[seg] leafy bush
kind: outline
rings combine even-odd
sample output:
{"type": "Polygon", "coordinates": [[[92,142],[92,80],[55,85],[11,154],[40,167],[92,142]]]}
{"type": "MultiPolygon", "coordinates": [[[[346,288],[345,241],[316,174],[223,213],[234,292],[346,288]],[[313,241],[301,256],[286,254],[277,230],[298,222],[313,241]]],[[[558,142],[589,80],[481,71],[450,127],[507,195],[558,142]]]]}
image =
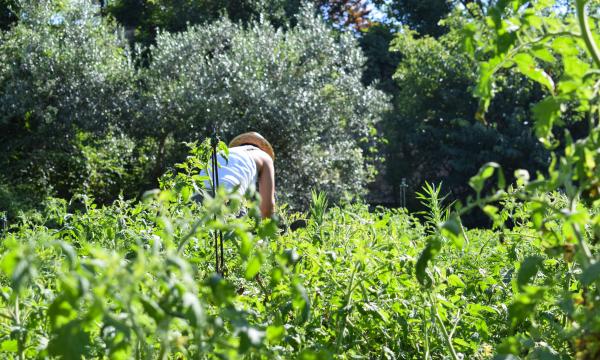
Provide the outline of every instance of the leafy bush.
{"type": "Polygon", "coordinates": [[[386,107],[384,94],[360,83],[361,67],[364,60],[354,38],[348,34],[336,35],[318,18],[309,15],[299,18],[298,25],[289,31],[278,30],[265,21],[250,23],[246,28],[225,19],[177,34],[161,33],[151,51],[152,63],[143,72],[146,99],[142,126],[164,140],[171,134],[176,139],[193,139],[211,134],[213,127],[223,139],[229,139],[239,133],[251,130],[258,131],[271,141],[277,154],[276,165],[278,189],[286,200],[295,203],[308,201],[310,194],[307,190],[316,185],[337,200],[345,193],[360,194],[373,174],[373,148],[377,139],[374,125],[386,107]]]}
{"type": "MultiPolygon", "coordinates": [[[[40,195],[38,199],[50,194],[68,197],[81,188],[82,184],[89,180],[89,164],[78,142],[80,136],[91,137],[98,136],[106,138],[110,134],[120,133],[130,125],[131,112],[135,110],[133,103],[134,70],[129,56],[113,26],[97,16],[97,8],[84,1],[71,1],[63,2],[44,1],[29,4],[22,9],[21,21],[8,31],[0,34],[0,151],[3,155],[0,159],[0,170],[7,182],[13,186],[30,184],[31,193],[40,195]]],[[[124,152],[109,153],[113,160],[123,163],[124,152]]]]}
{"type": "Polygon", "coordinates": [[[449,244],[452,240],[439,232],[439,223],[449,218],[436,187],[430,188],[428,202],[432,211],[426,224],[400,210],[380,210],[371,214],[365,204],[328,208],[325,195],[314,193],[311,215],[281,213],[280,223],[303,217],[308,225],[294,232],[279,232],[275,221],[259,221],[256,198],[220,193],[200,204],[190,201],[195,183],[203,183],[196,171],[208,158],[205,145],[194,149],[186,163],[176,166],[181,171],[163,178],[163,189],[149,192],[141,202],[121,201],[98,209],[89,198],[80,198],[80,210],[71,213],[65,200],[49,201],[45,212],[24,217],[1,235],[0,250],[4,255],[0,263],[0,345],[7,358],[39,356],[137,358],[163,358],[167,356],[204,357],[333,358],[376,357],[417,359],[425,353],[442,358],[451,342],[454,351],[472,359],[489,357],[500,337],[512,332],[506,309],[517,290],[518,259],[527,255],[539,255],[539,249],[520,238],[532,234],[527,224],[502,233],[477,230],[469,231],[460,252],[451,247],[439,248],[434,263],[424,267],[419,252],[434,240],[449,244]],[[225,240],[226,278],[214,274],[214,230],[223,231],[225,240]],[[234,217],[243,201],[250,207],[249,217],[234,217]],[[419,282],[426,276],[431,277],[434,291],[419,282]]]}
{"type": "Polygon", "coordinates": [[[348,34],[337,36],[309,7],[292,30],[279,30],[265,21],[248,23],[246,27],[224,20],[176,34],[161,33],[150,51],[151,62],[147,68],[135,69],[126,47],[113,23],[98,15],[98,8],[83,0],[57,2],[48,0],[22,9],[22,20],[2,36],[0,48],[0,149],[7,155],[0,160],[3,177],[12,186],[28,184],[40,200],[50,194],[67,198],[84,190],[103,202],[113,200],[121,190],[128,196],[136,195],[135,185],[153,183],[173,160],[185,156],[182,143],[211,135],[213,125],[224,140],[246,130],[257,130],[271,140],[277,152],[277,185],[280,198],[306,204],[310,196],[308,189],[317,186],[329,192],[332,199],[340,199],[346,191],[353,196],[361,193],[374,174],[375,146],[378,140],[374,127],[387,103],[382,93],[359,83],[364,60],[354,38],[348,34]]]}
{"type": "Polygon", "coordinates": [[[424,182],[442,182],[452,193],[452,197],[463,200],[469,195],[468,180],[485,162],[494,161],[502,164],[508,175],[518,168],[528,169],[531,173],[544,169],[550,158],[549,152],[538,142],[532,130],[530,103],[542,98],[543,94],[539,87],[518,74],[508,72],[496,85],[497,95],[488,112],[488,122],[484,124],[476,119],[477,103],[471,92],[477,82],[477,62],[466,54],[461,43],[461,31],[465,21],[454,16],[446,21],[451,31],[437,38],[421,37],[408,30],[397,34],[391,48],[399,54],[400,62],[394,75],[398,88],[394,99],[396,111],[386,119],[384,133],[390,140],[387,170],[389,182],[399,185],[401,178],[407,178],[409,184],[416,188],[424,182]]]}
{"type": "Polygon", "coordinates": [[[553,150],[551,163],[546,174],[539,173],[534,179],[526,170],[516,170],[517,185],[506,187],[501,166],[495,163],[485,164],[469,183],[477,193],[467,206],[457,210],[440,228],[458,243],[464,236],[457,225],[459,216],[475,207],[482,209],[493,221],[495,227],[503,229],[512,226],[516,220],[530,228],[532,235],[528,242],[544,253],[521,258],[516,283],[516,293],[509,306],[508,319],[514,331],[506,335],[497,350],[499,357],[552,358],[574,357],[578,359],[597,359],[600,355],[599,305],[600,279],[598,245],[600,230],[600,182],[598,141],[600,137],[598,92],[600,60],[597,25],[588,14],[589,9],[597,9],[597,4],[584,0],[577,0],[566,5],[560,14],[552,2],[534,2],[525,7],[521,1],[498,2],[489,8],[483,21],[469,24],[464,30],[466,48],[478,62],[478,82],[474,92],[480,99],[478,118],[483,121],[506,71],[517,71],[544,89],[544,97],[532,105],[532,117],[536,136],[547,149],[553,150]],[[576,140],[565,124],[578,121],[586,123],[576,140]],[[497,174],[497,186],[485,196],[484,184],[497,174]]]}

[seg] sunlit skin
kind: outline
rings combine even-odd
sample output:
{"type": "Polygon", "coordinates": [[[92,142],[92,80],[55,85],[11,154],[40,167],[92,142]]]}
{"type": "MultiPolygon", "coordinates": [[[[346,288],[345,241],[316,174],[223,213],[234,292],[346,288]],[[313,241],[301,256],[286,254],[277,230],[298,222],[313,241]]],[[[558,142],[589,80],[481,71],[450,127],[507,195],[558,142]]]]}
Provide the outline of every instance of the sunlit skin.
{"type": "Polygon", "coordinates": [[[273,160],[267,153],[255,147],[252,151],[248,151],[248,154],[256,164],[258,173],[258,183],[259,193],[261,198],[260,205],[261,216],[264,218],[269,218],[273,215],[275,206],[275,174],[273,160]]]}

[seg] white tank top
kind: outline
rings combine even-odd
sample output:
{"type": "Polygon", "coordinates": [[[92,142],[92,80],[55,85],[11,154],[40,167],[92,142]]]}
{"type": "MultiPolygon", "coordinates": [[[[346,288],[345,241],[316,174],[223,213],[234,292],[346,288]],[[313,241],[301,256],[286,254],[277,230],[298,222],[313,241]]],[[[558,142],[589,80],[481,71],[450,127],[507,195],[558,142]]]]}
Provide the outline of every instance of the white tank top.
{"type": "MultiPolygon", "coordinates": [[[[256,147],[249,145],[233,147],[229,149],[229,155],[227,160],[220,154],[216,157],[219,164],[218,173],[219,186],[223,186],[230,192],[235,186],[239,186],[238,191],[243,194],[251,186],[255,186],[258,176],[257,165],[248,152],[253,151],[256,147]]],[[[206,189],[211,189],[212,173],[212,168],[209,163],[208,174],[203,170],[200,173],[201,176],[209,176],[211,179],[204,182],[206,189]]]]}

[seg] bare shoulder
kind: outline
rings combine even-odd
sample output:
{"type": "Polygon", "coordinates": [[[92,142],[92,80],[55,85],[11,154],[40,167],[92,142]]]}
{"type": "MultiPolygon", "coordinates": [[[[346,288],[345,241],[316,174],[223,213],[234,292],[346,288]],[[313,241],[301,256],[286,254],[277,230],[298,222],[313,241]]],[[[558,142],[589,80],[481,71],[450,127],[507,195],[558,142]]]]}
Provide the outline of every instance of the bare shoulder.
{"type": "Polygon", "coordinates": [[[253,159],[256,163],[259,169],[263,169],[264,167],[273,168],[273,161],[271,157],[265,152],[261,150],[257,149],[256,151],[251,151],[250,153],[253,159]]]}

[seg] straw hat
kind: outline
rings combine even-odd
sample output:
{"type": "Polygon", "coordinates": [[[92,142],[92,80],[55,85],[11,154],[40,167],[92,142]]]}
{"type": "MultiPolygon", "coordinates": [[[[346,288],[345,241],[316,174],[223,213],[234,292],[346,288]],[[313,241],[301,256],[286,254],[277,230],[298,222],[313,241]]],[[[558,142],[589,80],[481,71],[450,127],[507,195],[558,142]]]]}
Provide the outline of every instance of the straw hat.
{"type": "Polygon", "coordinates": [[[248,144],[253,145],[265,152],[274,160],[275,156],[274,151],[271,145],[263,136],[256,132],[248,132],[236,136],[229,144],[229,148],[248,144]]]}

